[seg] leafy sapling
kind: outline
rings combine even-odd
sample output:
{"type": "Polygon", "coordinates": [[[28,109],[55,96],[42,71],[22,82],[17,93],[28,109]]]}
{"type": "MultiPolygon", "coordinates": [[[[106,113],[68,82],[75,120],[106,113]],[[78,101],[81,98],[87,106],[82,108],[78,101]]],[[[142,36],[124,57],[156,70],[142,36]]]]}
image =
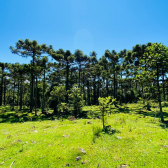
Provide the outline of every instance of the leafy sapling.
{"type": "Polygon", "coordinates": [[[103,97],[99,97],[98,102],[99,100],[99,108],[101,112],[103,127],[103,131],[105,128],[105,117],[107,113],[107,112],[106,108],[110,105],[114,103],[116,100],[117,99],[111,99],[111,96],[104,98],[103,97]]]}

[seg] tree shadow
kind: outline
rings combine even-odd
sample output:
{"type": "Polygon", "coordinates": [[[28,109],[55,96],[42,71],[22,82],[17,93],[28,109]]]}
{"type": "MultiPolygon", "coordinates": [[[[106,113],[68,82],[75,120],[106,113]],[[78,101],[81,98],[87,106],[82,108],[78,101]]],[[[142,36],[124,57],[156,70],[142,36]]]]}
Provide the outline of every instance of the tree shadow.
{"type": "MultiPolygon", "coordinates": [[[[138,108],[138,104],[137,106],[132,107],[134,108],[130,107],[120,107],[115,109],[115,113],[119,113],[134,114],[139,115],[140,118],[150,117],[159,119],[161,118],[160,113],[156,113],[156,112],[152,110],[148,111],[150,110],[147,110],[146,106],[142,106],[141,104],[138,108]]],[[[168,128],[168,120],[166,120],[162,123],[160,123],[160,125],[163,129],[168,128]]],[[[168,112],[165,111],[167,110],[162,109],[163,111],[163,116],[164,118],[168,118],[168,112]]],[[[167,107],[167,104],[165,104],[165,107],[167,107]]]]}
{"type": "MultiPolygon", "coordinates": [[[[133,113],[138,115],[145,116],[145,117],[148,116],[158,118],[160,118],[160,113],[156,113],[153,111],[152,110],[150,111],[145,108],[145,106],[143,107],[139,107],[141,108],[135,107],[137,108],[123,107],[125,108],[120,107],[115,110],[117,114],[118,113],[133,113]]],[[[164,111],[163,110],[163,114],[164,118],[168,118],[168,113],[164,111]]]]}
{"type": "Polygon", "coordinates": [[[87,115],[89,111],[85,110],[86,111],[81,111],[83,112],[79,114],[78,117],[81,118],[87,119],[89,117],[87,115]]]}
{"type": "Polygon", "coordinates": [[[30,114],[29,109],[25,109],[21,111],[13,111],[0,113],[0,123],[16,123],[20,122],[35,121],[50,120],[56,119],[52,117],[54,116],[53,115],[51,116],[41,115],[41,114],[36,116],[35,113],[31,113],[30,114]]]}
{"type": "Polygon", "coordinates": [[[116,133],[120,133],[121,132],[113,128],[111,128],[111,125],[107,125],[109,126],[105,126],[103,130],[102,128],[102,132],[106,133],[104,134],[112,135],[116,133]]]}
{"type": "Polygon", "coordinates": [[[122,107],[124,108],[120,107],[118,108],[117,109],[117,113],[130,113],[131,111],[129,107],[122,107]]]}
{"type": "MultiPolygon", "coordinates": [[[[62,119],[67,119],[72,115],[71,113],[61,114],[62,113],[55,114],[51,112],[52,113],[48,112],[43,112],[45,113],[38,112],[38,114],[36,117],[35,112],[30,113],[30,110],[28,109],[24,109],[21,111],[16,111],[12,110],[3,112],[0,111],[0,123],[15,123],[22,122],[33,121],[37,121],[52,120],[59,119],[64,118],[62,119]]],[[[76,117],[81,118],[87,119],[88,117],[87,113],[89,112],[87,111],[82,111],[82,113],[81,113],[76,117]]]]}
{"type": "Polygon", "coordinates": [[[168,127],[168,120],[163,121],[165,122],[159,124],[159,126],[167,131],[168,131],[167,129],[168,127]]]}
{"type": "MultiPolygon", "coordinates": [[[[59,115],[55,115],[54,113],[50,113],[42,114],[40,111],[36,117],[34,112],[32,113],[29,112],[29,109],[24,109],[21,111],[4,111],[0,111],[0,123],[4,123],[8,122],[13,123],[21,122],[34,121],[53,120],[61,118],[67,119],[71,114],[67,114],[60,117],[59,115]]],[[[117,108],[112,108],[109,110],[108,108],[107,110],[109,114],[112,113],[118,113],[135,114],[140,116],[138,117],[147,117],[147,116],[155,118],[160,118],[160,114],[153,111],[152,110],[150,111],[147,110],[146,107],[141,104],[138,104],[131,107],[127,106],[125,107],[121,106],[117,108]]],[[[101,118],[101,112],[97,109],[98,110],[93,109],[95,110],[91,112],[91,110],[85,110],[81,112],[78,116],[78,118],[88,119],[88,116],[92,118],[101,118]]],[[[168,121],[166,121],[160,125],[163,128],[168,127],[168,121]]],[[[168,114],[163,108],[163,114],[164,118],[168,118],[168,114]]]]}

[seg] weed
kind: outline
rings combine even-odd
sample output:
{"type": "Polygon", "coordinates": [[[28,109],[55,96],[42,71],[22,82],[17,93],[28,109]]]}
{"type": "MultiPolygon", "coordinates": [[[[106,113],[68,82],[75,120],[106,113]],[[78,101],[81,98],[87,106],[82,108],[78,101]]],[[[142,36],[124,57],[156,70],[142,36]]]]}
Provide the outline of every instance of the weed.
{"type": "Polygon", "coordinates": [[[119,118],[120,124],[126,124],[126,119],[122,117],[123,118],[119,118]]]}
{"type": "Polygon", "coordinates": [[[68,119],[71,121],[76,120],[76,118],[74,116],[70,116],[68,119]]]}
{"type": "Polygon", "coordinates": [[[92,127],[93,135],[93,141],[95,144],[95,139],[101,135],[102,129],[100,126],[94,126],[92,127]]]}

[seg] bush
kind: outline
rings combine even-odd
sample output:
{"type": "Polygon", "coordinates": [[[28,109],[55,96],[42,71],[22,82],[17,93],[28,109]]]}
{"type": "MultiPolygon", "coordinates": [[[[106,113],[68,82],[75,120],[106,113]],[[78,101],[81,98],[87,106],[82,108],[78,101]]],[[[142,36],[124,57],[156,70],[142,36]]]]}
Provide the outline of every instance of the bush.
{"type": "Polygon", "coordinates": [[[71,107],[72,105],[73,110],[72,114],[77,118],[82,112],[82,108],[84,105],[83,94],[82,96],[80,89],[76,86],[78,85],[74,85],[74,86],[70,91],[69,98],[70,96],[70,102],[69,100],[71,107]]]}

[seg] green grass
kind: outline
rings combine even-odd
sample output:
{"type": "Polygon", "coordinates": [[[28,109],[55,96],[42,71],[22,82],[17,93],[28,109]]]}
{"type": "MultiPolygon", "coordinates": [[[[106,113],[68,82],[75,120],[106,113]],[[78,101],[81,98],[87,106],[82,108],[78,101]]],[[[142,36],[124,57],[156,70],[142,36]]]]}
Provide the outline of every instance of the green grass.
{"type": "MultiPolygon", "coordinates": [[[[10,122],[0,124],[0,167],[10,167],[11,163],[13,168],[34,168],[49,167],[53,168],[72,167],[109,168],[118,167],[124,164],[128,165],[133,168],[139,167],[154,168],[166,168],[168,164],[168,130],[165,124],[160,123],[157,114],[155,119],[154,110],[149,112],[145,110],[141,104],[130,104],[128,105],[124,105],[118,109],[113,107],[112,111],[113,113],[107,117],[107,124],[116,130],[113,134],[101,132],[102,126],[101,120],[96,118],[100,113],[97,106],[91,107],[84,107],[84,111],[88,111],[89,118],[90,118],[94,115],[95,119],[78,119],[74,121],[65,120],[63,121],[55,120],[31,121],[10,123],[10,122]],[[87,152],[85,154],[81,152],[80,148],[83,148],[87,152]],[[76,156],[81,156],[80,160],[76,161],[76,156]]],[[[165,106],[163,109],[166,118],[166,114],[167,107],[165,106]]]]}

